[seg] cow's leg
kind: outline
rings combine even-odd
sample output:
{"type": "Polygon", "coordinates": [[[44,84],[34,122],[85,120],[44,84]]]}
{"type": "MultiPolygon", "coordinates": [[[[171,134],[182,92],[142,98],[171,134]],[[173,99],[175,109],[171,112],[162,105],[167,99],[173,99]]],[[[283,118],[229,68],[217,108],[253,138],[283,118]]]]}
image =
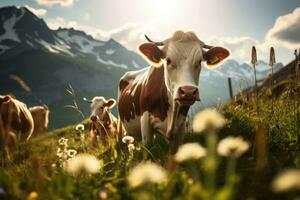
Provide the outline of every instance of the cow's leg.
{"type": "Polygon", "coordinates": [[[152,125],[150,121],[150,116],[149,112],[144,112],[142,116],[141,117],[141,130],[142,140],[143,144],[151,144],[153,141],[153,130],[152,125]]]}

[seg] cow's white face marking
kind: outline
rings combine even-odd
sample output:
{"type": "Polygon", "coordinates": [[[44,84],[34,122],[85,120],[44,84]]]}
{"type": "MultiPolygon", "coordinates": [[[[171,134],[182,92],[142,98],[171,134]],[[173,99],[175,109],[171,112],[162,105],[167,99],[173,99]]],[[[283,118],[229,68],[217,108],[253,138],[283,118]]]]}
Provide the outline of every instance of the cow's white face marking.
{"type": "Polygon", "coordinates": [[[104,100],[106,100],[102,97],[95,97],[92,101],[91,106],[90,104],[91,110],[91,116],[97,116],[99,118],[103,115],[104,107],[104,100]]]}
{"type": "Polygon", "coordinates": [[[176,100],[179,87],[190,86],[197,88],[198,87],[200,71],[201,71],[201,62],[203,59],[202,49],[200,43],[196,41],[184,42],[186,43],[175,41],[171,41],[168,46],[166,53],[166,57],[164,61],[165,83],[174,100],[175,98],[176,100]]]}
{"type": "Polygon", "coordinates": [[[94,97],[90,106],[91,108],[91,120],[92,118],[92,117],[96,117],[98,121],[98,119],[102,119],[104,114],[107,109],[111,109],[115,106],[116,102],[114,99],[111,99],[107,100],[103,97],[94,97]]]}

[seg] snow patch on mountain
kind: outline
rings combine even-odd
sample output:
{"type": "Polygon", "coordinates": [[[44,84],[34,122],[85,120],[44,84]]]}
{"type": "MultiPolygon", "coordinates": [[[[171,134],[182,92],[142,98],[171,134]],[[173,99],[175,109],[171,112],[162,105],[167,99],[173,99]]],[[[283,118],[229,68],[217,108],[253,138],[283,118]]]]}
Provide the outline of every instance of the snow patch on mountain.
{"type": "Polygon", "coordinates": [[[108,55],[111,55],[115,53],[115,50],[113,49],[108,49],[104,52],[108,55]]]}
{"type": "Polygon", "coordinates": [[[8,40],[6,39],[12,40],[18,42],[20,42],[20,40],[18,36],[15,31],[14,27],[17,22],[22,18],[25,12],[25,9],[21,9],[21,13],[17,18],[16,14],[13,14],[10,18],[5,20],[5,19],[2,18],[2,21],[4,21],[3,26],[3,27],[5,31],[0,37],[0,43],[3,40],[8,40]]]}
{"type": "Polygon", "coordinates": [[[77,50],[83,53],[95,54],[95,52],[93,51],[95,47],[102,46],[104,46],[104,43],[99,41],[92,41],[82,36],[78,35],[70,35],[68,31],[66,30],[62,31],[60,31],[56,34],[62,39],[65,40],[68,45],[77,44],[79,48],[77,50]]]}
{"type": "Polygon", "coordinates": [[[110,65],[116,67],[123,68],[124,69],[128,69],[128,66],[124,64],[118,64],[112,61],[113,60],[108,60],[106,61],[102,59],[98,56],[97,57],[97,61],[101,63],[106,65],[110,65]]]}

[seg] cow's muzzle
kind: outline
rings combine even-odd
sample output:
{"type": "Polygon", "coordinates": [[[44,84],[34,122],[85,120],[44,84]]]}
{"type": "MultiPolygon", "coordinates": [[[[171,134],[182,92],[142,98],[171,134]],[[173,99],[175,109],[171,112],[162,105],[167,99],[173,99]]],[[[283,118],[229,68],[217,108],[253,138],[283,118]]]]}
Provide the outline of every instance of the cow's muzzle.
{"type": "Polygon", "coordinates": [[[91,121],[96,122],[97,122],[99,118],[98,117],[97,115],[92,115],[90,118],[91,121]]]}
{"type": "Polygon", "coordinates": [[[180,102],[182,104],[187,105],[191,105],[196,101],[200,101],[199,95],[199,91],[197,87],[193,86],[181,86],[180,88],[179,86],[177,93],[177,97],[174,99],[180,102]]]}

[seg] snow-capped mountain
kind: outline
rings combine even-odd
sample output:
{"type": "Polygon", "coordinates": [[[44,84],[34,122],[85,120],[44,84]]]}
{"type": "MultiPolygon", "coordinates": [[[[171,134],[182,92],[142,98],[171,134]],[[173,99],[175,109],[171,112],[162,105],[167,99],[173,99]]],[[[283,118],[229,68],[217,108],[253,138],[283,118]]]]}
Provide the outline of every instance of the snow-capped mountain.
{"type": "MultiPolygon", "coordinates": [[[[233,93],[235,95],[244,90],[251,87],[255,84],[254,77],[254,71],[253,67],[249,64],[245,63],[240,64],[235,60],[230,59],[226,61],[216,69],[208,69],[205,67],[202,68],[200,75],[199,88],[200,86],[200,94],[201,102],[197,103],[193,106],[194,110],[208,106],[212,106],[218,104],[223,104],[230,99],[228,82],[228,78],[231,78],[233,93]]],[[[271,67],[266,63],[262,61],[258,61],[258,65],[256,67],[256,73],[258,81],[266,79],[270,75],[271,71],[271,67]]],[[[279,63],[274,66],[274,73],[283,68],[283,63],[279,63]]]]}
{"type": "Polygon", "coordinates": [[[34,48],[37,49],[43,49],[52,53],[63,54],[68,55],[72,57],[91,58],[104,65],[109,69],[112,67],[116,67],[126,69],[133,69],[143,67],[146,65],[145,61],[136,53],[128,50],[113,39],[106,41],[99,41],[88,35],[84,32],[73,29],[64,29],[50,30],[44,20],[39,18],[32,13],[25,7],[18,8],[14,7],[5,7],[0,9],[0,55],[6,53],[15,48],[22,50],[26,50],[34,48]]]}

